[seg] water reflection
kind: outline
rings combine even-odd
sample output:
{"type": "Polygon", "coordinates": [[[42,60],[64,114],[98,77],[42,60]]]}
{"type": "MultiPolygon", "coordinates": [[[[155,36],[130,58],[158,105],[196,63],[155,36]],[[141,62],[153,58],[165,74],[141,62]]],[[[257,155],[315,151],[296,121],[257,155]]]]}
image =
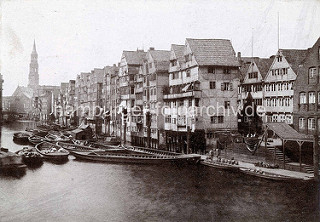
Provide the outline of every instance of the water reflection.
{"type": "MultiPolygon", "coordinates": [[[[27,169],[26,175],[18,180],[6,177],[0,177],[0,211],[1,221],[142,221],[319,221],[318,185],[307,183],[292,183],[272,182],[241,174],[222,171],[203,166],[181,166],[177,165],[157,166],[95,163],[75,160],[71,155],[69,161],[64,164],[58,165],[46,162],[40,168],[33,170],[27,169]]],[[[12,130],[4,127],[2,138],[4,145],[13,150],[22,149],[19,145],[12,143],[12,130]]],[[[22,125],[19,130],[24,129],[22,125]]]]}

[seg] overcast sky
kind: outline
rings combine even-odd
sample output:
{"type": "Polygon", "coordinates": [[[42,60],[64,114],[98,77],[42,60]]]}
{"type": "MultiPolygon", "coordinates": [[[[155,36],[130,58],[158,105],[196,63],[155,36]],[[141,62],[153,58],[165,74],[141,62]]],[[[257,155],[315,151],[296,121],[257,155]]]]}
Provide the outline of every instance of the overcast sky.
{"type": "Polygon", "coordinates": [[[253,56],[268,57],[277,52],[277,14],[280,13],[280,48],[310,48],[320,36],[320,0],[296,1],[239,0],[207,1],[121,1],[77,0],[2,0],[1,5],[1,72],[4,77],[4,95],[11,95],[18,85],[27,85],[31,50],[35,37],[37,47],[40,78],[40,84],[60,85],[60,83],[75,79],[77,74],[90,71],[94,68],[99,68],[119,62],[123,50],[147,49],[151,47],[170,50],[170,44],[184,44],[185,38],[219,38],[230,39],[236,52],[240,51],[243,56],[251,56],[252,36],[253,32],[253,56]]]}

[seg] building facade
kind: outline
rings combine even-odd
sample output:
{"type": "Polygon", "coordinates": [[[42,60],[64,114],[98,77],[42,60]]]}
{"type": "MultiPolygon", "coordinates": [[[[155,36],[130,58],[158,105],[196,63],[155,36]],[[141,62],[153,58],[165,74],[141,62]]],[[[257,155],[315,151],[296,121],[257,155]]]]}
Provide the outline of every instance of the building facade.
{"type": "MultiPolygon", "coordinates": [[[[164,50],[156,50],[151,47],[148,51],[145,58],[144,63],[144,74],[143,91],[144,110],[150,113],[150,118],[151,122],[150,127],[150,138],[151,136],[150,147],[160,149],[165,149],[164,115],[161,112],[161,108],[163,105],[163,89],[168,85],[169,81],[169,74],[168,72],[170,56],[170,51],[164,50]]],[[[143,119],[144,137],[147,143],[148,132],[147,119],[145,114],[143,119]]]]}
{"type": "Polygon", "coordinates": [[[286,49],[280,49],[277,53],[273,58],[272,64],[265,78],[264,85],[264,99],[263,103],[266,111],[264,122],[285,122],[292,125],[293,123],[293,100],[294,92],[293,87],[295,83],[297,77],[299,66],[306,56],[308,50],[286,49]]]}
{"type": "Polygon", "coordinates": [[[299,70],[294,89],[294,128],[298,131],[302,133],[309,134],[314,134],[316,125],[318,122],[318,130],[320,125],[320,37],[313,46],[313,47],[309,49],[306,57],[299,67],[299,70]]]}
{"type": "Polygon", "coordinates": [[[126,141],[132,142],[132,134],[135,134],[137,131],[137,127],[135,121],[131,112],[131,110],[135,105],[136,98],[135,95],[135,81],[137,74],[138,76],[140,66],[142,65],[145,58],[146,54],[143,50],[139,50],[135,51],[123,51],[119,65],[119,74],[118,72],[119,84],[120,101],[119,107],[128,109],[128,113],[126,123],[121,123],[121,132],[120,130],[121,135],[126,134],[126,141]]]}
{"type": "Polygon", "coordinates": [[[239,83],[239,62],[230,41],[221,39],[186,39],[183,51],[183,59],[175,57],[181,55],[181,47],[172,47],[170,71],[169,87],[164,96],[166,104],[169,108],[166,109],[165,126],[168,146],[181,152],[204,152],[206,147],[211,148],[217,146],[217,139],[215,133],[223,131],[237,131],[237,115],[232,114],[232,110],[237,111],[237,102],[238,96],[237,91],[239,83]],[[186,150],[188,128],[190,128],[191,138],[191,150],[186,150]],[[192,112],[184,113],[179,107],[191,107],[192,112]]]}

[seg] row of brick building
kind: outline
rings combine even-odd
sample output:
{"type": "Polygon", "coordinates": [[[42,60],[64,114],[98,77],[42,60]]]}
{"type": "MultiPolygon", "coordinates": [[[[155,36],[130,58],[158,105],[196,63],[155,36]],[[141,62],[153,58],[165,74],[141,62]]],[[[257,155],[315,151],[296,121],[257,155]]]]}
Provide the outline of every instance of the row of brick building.
{"type": "Polygon", "coordinates": [[[150,145],[155,148],[177,151],[186,151],[187,145],[187,134],[190,133],[191,148],[193,152],[203,151],[207,148],[215,147],[217,143],[217,134],[224,131],[237,132],[238,128],[238,116],[235,114],[241,107],[250,92],[256,105],[263,107],[265,111],[264,122],[285,122],[294,127],[298,131],[309,134],[314,132],[316,117],[319,113],[320,99],[319,79],[320,73],[320,58],[319,39],[310,49],[279,49],[277,53],[268,58],[248,57],[241,57],[240,53],[236,54],[229,40],[221,39],[191,39],[187,38],[184,45],[172,44],[170,50],[157,50],[151,47],[149,50],[123,51],[119,65],[107,66],[101,69],[95,69],[88,73],[80,73],[74,82],[68,84],[74,96],[70,96],[70,89],[65,93],[74,99],[65,103],[77,108],[75,114],[79,118],[80,122],[85,119],[94,124],[97,132],[120,136],[133,144],[145,146],[148,142],[148,132],[151,138],[150,145]],[[128,113],[125,124],[122,120],[122,108],[127,108],[128,113]],[[97,109],[93,107],[102,107],[105,115],[98,115],[97,109]],[[148,130],[147,113],[151,115],[150,132],[148,130]],[[210,110],[199,115],[204,107],[214,106],[210,110]],[[193,109],[191,113],[182,112],[181,107],[193,109]],[[78,106],[88,106],[91,110],[85,111],[78,106]],[[218,106],[224,107],[219,111],[218,106]]]}

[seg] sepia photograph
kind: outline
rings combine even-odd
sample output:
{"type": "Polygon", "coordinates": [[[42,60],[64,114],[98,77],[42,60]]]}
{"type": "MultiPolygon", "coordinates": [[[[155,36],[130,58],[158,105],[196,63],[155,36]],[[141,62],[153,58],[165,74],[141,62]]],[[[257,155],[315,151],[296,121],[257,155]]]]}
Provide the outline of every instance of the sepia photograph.
{"type": "Polygon", "coordinates": [[[0,222],[28,221],[69,222],[221,222],[320,222],[319,144],[320,140],[320,0],[41,0],[0,0],[0,222]]]}

